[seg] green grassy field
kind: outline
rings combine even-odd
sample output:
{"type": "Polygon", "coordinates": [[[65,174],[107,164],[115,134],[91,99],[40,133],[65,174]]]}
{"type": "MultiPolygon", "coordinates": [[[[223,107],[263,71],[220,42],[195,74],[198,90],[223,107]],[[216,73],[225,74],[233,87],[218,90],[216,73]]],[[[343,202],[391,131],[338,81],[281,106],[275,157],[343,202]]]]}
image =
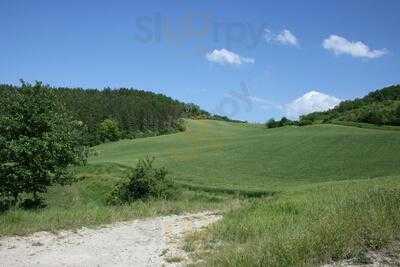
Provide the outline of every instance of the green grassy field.
{"type": "Polygon", "coordinates": [[[175,179],[181,182],[198,185],[228,187],[246,189],[279,190],[306,184],[337,180],[362,179],[400,174],[400,136],[397,132],[332,125],[320,125],[305,127],[287,127],[274,129],[215,121],[189,121],[188,130],[179,134],[134,140],[129,140],[101,145],[96,148],[98,155],[91,158],[90,164],[117,163],[133,167],[137,160],[148,155],[156,157],[158,163],[167,167],[175,179]]]}
{"type": "Polygon", "coordinates": [[[190,252],[197,246],[197,257],[203,257],[209,265],[242,266],[267,265],[278,266],[305,265],[356,256],[365,250],[382,247],[400,235],[400,136],[399,132],[337,125],[321,125],[267,129],[261,126],[202,120],[195,121],[189,120],[187,132],[170,135],[109,143],[95,147],[87,166],[76,169],[81,180],[71,186],[51,188],[46,197],[48,204],[46,208],[34,211],[12,210],[0,216],[0,235],[23,234],[41,230],[54,230],[95,225],[139,217],[206,209],[218,209],[226,212],[224,219],[209,231],[188,239],[187,248],[190,252]],[[184,189],[179,200],[139,202],[124,206],[106,206],[106,196],[113,186],[138,160],[147,156],[156,156],[156,165],[168,167],[169,174],[184,189]],[[210,256],[208,249],[213,243],[218,249],[210,256]],[[247,198],[255,195],[262,198],[247,198]]]}
{"type": "Polygon", "coordinates": [[[350,259],[356,264],[364,264],[371,263],[366,256],[367,252],[389,247],[394,242],[400,239],[400,177],[381,178],[350,181],[328,182],[301,186],[295,190],[287,191],[267,201],[258,199],[243,205],[239,208],[225,214],[222,222],[215,225],[207,231],[201,232],[188,237],[185,248],[188,252],[193,253],[193,257],[203,259],[206,266],[315,266],[350,259]]]}

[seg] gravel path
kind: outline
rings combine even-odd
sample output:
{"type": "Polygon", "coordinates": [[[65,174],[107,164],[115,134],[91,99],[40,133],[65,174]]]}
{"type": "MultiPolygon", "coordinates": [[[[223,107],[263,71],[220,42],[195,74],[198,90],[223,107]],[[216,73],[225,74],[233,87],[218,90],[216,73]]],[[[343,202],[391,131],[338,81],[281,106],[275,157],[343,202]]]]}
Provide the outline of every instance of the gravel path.
{"type": "Polygon", "coordinates": [[[188,233],[202,228],[220,219],[221,215],[211,212],[203,212],[201,213],[160,217],[113,224],[105,227],[94,229],[83,228],[76,231],[63,231],[56,234],[45,232],[40,232],[24,237],[10,237],[0,238],[0,266],[144,266],[179,265],[183,263],[169,263],[165,260],[173,257],[187,260],[187,256],[181,248],[184,235],[188,233]]]}

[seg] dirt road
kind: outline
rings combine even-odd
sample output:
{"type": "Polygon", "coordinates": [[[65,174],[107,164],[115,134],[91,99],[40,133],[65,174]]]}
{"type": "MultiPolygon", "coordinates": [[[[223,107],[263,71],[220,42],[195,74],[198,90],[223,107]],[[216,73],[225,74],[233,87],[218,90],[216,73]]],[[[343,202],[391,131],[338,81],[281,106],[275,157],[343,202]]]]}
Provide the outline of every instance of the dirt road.
{"type": "Polygon", "coordinates": [[[76,231],[65,231],[54,234],[43,232],[36,233],[30,236],[22,237],[10,237],[0,238],[0,265],[5,266],[143,266],[180,265],[184,262],[168,263],[168,259],[184,260],[188,257],[181,248],[184,235],[190,232],[198,230],[220,219],[222,216],[210,211],[194,214],[178,215],[136,220],[128,222],[114,224],[95,229],[84,228],[76,231]]]}

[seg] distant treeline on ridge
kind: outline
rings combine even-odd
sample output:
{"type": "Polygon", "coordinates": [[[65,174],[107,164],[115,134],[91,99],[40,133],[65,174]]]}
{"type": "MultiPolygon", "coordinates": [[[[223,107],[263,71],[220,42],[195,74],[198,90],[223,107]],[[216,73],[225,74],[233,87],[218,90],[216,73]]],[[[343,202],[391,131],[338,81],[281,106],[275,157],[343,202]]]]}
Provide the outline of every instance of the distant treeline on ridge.
{"type": "Polygon", "coordinates": [[[341,122],[370,123],[368,124],[385,125],[400,126],[400,85],[393,85],[382,89],[371,92],[363,98],[359,98],[352,100],[347,100],[342,102],[332,109],[324,112],[316,112],[300,117],[300,123],[305,124],[341,122]]]}
{"type": "Polygon", "coordinates": [[[298,121],[293,121],[284,117],[279,121],[275,121],[274,119],[270,119],[265,125],[269,128],[281,127],[289,125],[294,125],[303,126],[312,124],[331,123],[349,123],[358,124],[362,123],[378,125],[396,126],[400,126],[400,85],[393,85],[382,89],[371,92],[364,97],[351,100],[343,101],[333,108],[327,111],[319,112],[315,112],[301,116],[298,121]]]}
{"type": "MultiPolygon", "coordinates": [[[[223,116],[213,115],[194,104],[187,104],[173,99],[164,95],[146,91],[128,88],[124,88],[114,89],[106,88],[102,90],[94,89],[70,88],[57,88],[44,85],[40,83],[33,85],[25,84],[23,81],[23,86],[40,86],[52,91],[60,103],[65,106],[74,118],[82,122],[87,129],[89,143],[92,145],[108,141],[113,141],[123,138],[134,138],[159,135],[177,132],[185,129],[183,118],[204,118],[230,121],[230,119],[223,116]]],[[[0,85],[0,98],[7,92],[20,90],[22,86],[5,85],[0,85]]]]}

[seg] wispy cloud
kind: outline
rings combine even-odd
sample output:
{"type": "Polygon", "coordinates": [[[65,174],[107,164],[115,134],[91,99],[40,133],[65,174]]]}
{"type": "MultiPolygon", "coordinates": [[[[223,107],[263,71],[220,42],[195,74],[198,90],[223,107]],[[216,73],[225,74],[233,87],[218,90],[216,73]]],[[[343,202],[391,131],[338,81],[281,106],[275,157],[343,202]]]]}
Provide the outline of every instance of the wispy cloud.
{"type": "Polygon", "coordinates": [[[330,37],[324,40],[322,44],[324,48],[332,52],[337,55],[343,54],[347,54],[357,58],[367,58],[372,59],[381,57],[388,53],[386,49],[374,50],[370,49],[367,45],[360,41],[354,42],[350,41],[343,37],[336,35],[330,35],[330,37]]]}
{"type": "Polygon", "coordinates": [[[283,106],[279,104],[273,102],[266,99],[255,96],[250,96],[249,98],[252,102],[254,105],[258,106],[262,109],[264,110],[277,109],[282,110],[283,108],[283,106]]]}
{"type": "Polygon", "coordinates": [[[285,105],[286,116],[293,119],[296,119],[303,115],[318,111],[325,111],[330,109],[334,107],[339,104],[341,100],[333,96],[321,93],[317,91],[310,91],[299,98],[285,105]]]}
{"type": "Polygon", "coordinates": [[[287,29],[282,30],[282,31],[277,34],[274,33],[268,29],[265,29],[265,38],[267,42],[271,42],[285,45],[292,46],[298,46],[299,42],[297,37],[290,31],[287,29]]]}
{"type": "Polygon", "coordinates": [[[218,50],[216,49],[206,54],[206,58],[208,61],[223,65],[240,65],[244,63],[254,64],[255,60],[252,58],[243,57],[235,53],[230,51],[223,48],[223,49],[218,50]]]}
{"type": "Polygon", "coordinates": [[[296,36],[293,35],[290,31],[285,29],[286,30],[284,30],[276,36],[276,41],[282,44],[287,45],[294,45],[294,46],[298,45],[298,41],[296,36]]]}

